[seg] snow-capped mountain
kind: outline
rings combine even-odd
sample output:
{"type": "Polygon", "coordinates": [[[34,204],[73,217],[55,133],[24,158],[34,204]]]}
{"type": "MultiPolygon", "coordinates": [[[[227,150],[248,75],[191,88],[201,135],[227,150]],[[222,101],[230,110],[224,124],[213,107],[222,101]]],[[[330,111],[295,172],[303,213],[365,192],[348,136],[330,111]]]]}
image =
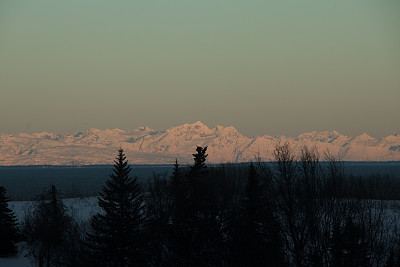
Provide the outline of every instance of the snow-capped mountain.
{"type": "Polygon", "coordinates": [[[15,135],[7,134],[0,134],[0,165],[77,165],[112,164],[118,148],[122,147],[125,151],[130,162],[136,164],[172,164],[176,157],[182,164],[191,164],[194,151],[197,145],[202,146],[208,146],[208,161],[213,163],[254,161],[257,156],[264,160],[272,160],[272,153],[276,145],[289,143],[294,152],[298,153],[303,146],[316,147],[321,156],[326,152],[343,160],[348,161],[400,161],[400,135],[394,134],[381,139],[376,139],[365,134],[353,138],[341,134],[335,131],[329,132],[315,132],[301,134],[296,138],[281,136],[272,137],[267,135],[250,138],[241,134],[233,127],[217,126],[211,129],[199,121],[192,124],[186,124],[168,129],[164,131],[156,131],[148,127],[140,127],[131,131],[125,131],[118,129],[99,130],[94,128],[71,135],[60,135],[46,132],[30,134],[23,133],[15,135]]]}

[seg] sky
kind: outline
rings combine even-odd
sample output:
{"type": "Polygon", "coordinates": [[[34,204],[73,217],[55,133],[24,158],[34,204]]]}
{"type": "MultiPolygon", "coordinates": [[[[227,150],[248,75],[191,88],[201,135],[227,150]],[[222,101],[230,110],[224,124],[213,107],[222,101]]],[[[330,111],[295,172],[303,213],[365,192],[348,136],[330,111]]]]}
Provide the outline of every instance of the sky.
{"type": "Polygon", "coordinates": [[[346,135],[355,136],[365,132],[374,137],[383,137],[400,131],[400,1],[392,0],[383,1],[369,0],[305,1],[207,0],[198,1],[184,0],[138,0],[134,1],[82,0],[57,1],[51,0],[1,0],[0,5],[0,133],[38,132],[45,131],[68,134],[91,128],[116,128],[131,130],[144,125],[159,130],[199,120],[210,127],[231,125],[249,137],[264,134],[294,136],[304,132],[334,130],[346,135]]]}

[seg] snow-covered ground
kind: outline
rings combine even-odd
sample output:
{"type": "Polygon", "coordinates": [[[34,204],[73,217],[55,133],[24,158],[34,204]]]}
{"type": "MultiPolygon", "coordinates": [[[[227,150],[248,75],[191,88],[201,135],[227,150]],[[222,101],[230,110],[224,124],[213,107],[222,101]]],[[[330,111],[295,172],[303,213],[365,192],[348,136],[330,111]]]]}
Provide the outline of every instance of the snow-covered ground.
{"type": "Polygon", "coordinates": [[[18,255],[20,256],[9,258],[0,258],[0,266],[3,267],[26,267],[33,266],[29,260],[28,258],[21,256],[23,255],[18,255]]]}

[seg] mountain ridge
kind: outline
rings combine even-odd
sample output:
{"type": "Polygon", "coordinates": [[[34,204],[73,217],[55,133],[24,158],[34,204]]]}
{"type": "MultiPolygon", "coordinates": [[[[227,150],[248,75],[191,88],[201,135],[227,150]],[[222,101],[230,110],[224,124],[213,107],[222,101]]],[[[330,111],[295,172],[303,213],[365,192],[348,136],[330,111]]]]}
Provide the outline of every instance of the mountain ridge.
{"type": "Polygon", "coordinates": [[[124,148],[128,158],[134,164],[172,164],[176,157],[182,164],[190,164],[192,160],[192,154],[197,146],[208,146],[209,162],[214,163],[239,162],[254,161],[257,156],[266,161],[273,160],[272,153],[276,145],[288,142],[296,155],[303,146],[316,147],[322,157],[326,152],[345,161],[400,161],[400,135],[395,134],[382,138],[374,138],[364,133],[355,137],[343,135],[336,131],[315,131],[301,134],[296,137],[288,137],[280,135],[274,137],[268,135],[248,137],[240,133],[232,126],[218,126],[211,128],[199,121],[191,124],[185,124],[169,128],[162,131],[156,131],[146,126],[142,126],[130,131],[126,131],[118,129],[107,129],[103,130],[92,128],[88,130],[72,134],[64,135],[45,132],[29,134],[25,133],[15,134],[0,134],[0,166],[25,165],[89,165],[108,164],[112,163],[117,149],[120,147],[124,148]]]}

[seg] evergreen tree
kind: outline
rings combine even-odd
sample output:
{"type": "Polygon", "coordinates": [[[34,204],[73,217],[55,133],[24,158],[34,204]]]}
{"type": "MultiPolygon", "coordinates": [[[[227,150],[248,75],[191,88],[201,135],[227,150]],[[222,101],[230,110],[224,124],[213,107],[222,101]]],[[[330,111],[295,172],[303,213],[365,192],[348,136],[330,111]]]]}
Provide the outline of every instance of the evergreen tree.
{"type": "MultiPolygon", "coordinates": [[[[194,158],[194,164],[188,174],[182,175],[178,170],[178,176],[173,175],[171,178],[171,193],[173,201],[172,210],[172,250],[176,266],[216,266],[220,260],[222,253],[220,249],[223,237],[220,232],[222,218],[219,213],[219,200],[217,196],[216,181],[216,177],[210,177],[211,172],[204,173],[206,157],[206,148],[197,147],[197,154],[193,154],[194,158]]],[[[175,164],[175,170],[178,165],[175,164]]]]}
{"type": "Polygon", "coordinates": [[[177,157],[175,160],[173,172],[171,178],[174,179],[172,178],[176,178],[180,177],[181,173],[180,168],[179,169],[180,164],[178,162],[177,157]]]}
{"type": "Polygon", "coordinates": [[[246,200],[245,202],[247,214],[251,221],[255,221],[256,220],[257,212],[262,208],[265,203],[264,203],[262,186],[260,180],[260,178],[255,167],[253,163],[251,163],[249,167],[248,174],[248,180],[246,186],[246,200]]]}
{"type": "Polygon", "coordinates": [[[169,194],[172,202],[171,205],[172,213],[173,217],[176,217],[174,213],[178,212],[178,206],[181,206],[185,200],[186,193],[185,192],[187,189],[186,178],[183,174],[177,159],[175,159],[174,168],[171,176],[169,180],[169,194]]]}
{"type": "Polygon", "coordinates": [[[181,172],[180,165],[178,162],[177,158],[175,159],[174,168],[172,174],[169,180],[169,191],[172,201],[174,202],[177,197],[178,191],[181,186],[182,178],[183,177],[181,172]]]}
{"type": "Polygon", "coordinates": [[[16,242],[18,241],[19,237],[18,233],[17,220],[15,216],[13,211],[8,208],[9,197],[5,196],[6,189],[2,186],[0,186],[0,258],[3,257],[13,256],[17,253],[16,242]]]}
{"type": "Polygon", "coordinates": [[[192,235],[190,230],[191,226],[191,217],[192,207],[190,197],[190,186],[187,175],[183,174],[178,162],[176,158],[175,162],[173,172],[170,178],[169,187],[169,192],[171,199],[171,219],[172,225],[170,225],[170,246],[172,257],[175,263],[174,266],[187,266],[190,258],[191,260],[191,251],[192,235]]]}
{"type": "Polygon", "coordinates": [[[130,174],[131,168],[128,164],[123,149],[119,149],[114,165],[113,172],[103,188],[98,199],[98,204],[103,211],[94,216],[91,222],[92,232],[88,234],[88,245],[91,252],[94,257],[95,264],[99,266],[137,266],[144,265],[144,255],[143,244],[145,243],[142,230],[144,219],[144,201],[142,193],[136,177],[131,179],[130,174]]]}
{"type": "Polygon", "coordinates": [[[280,226],[275,217],[272,211],[271,205],[266,195],[265,187],[255,166],[251,163],[248,170],[248,177],[246,187],[245,196],[240,207],[242,212],[235,217],[231,222],[232,248],[232,261],[231,265],[236,266],[280,266],[284,265],[282,243],[280,236],[280,226]]]}
{"type": "Polygon", "coordinates": [[[70,261],[68,254],[74,240],[71,239],[71,234],[73,231],[73,221],[71,217],[67,215],[65,206],[59,197],[59,194],[53,184],[51,188],[52,189],[39,196],[36,202],[36,206],[32,213],[27,216],[23,229],[29,249],[29,255],[35,259],[39,266],[57,266],[64,265],[70,261]]]}
{"type": "Polygon", "coordinates": [[[194,158],[194,164],[191,168],[192,173],[198,173],[204,171],[205,167],[206,169],[207,167],[205,163],[208,155],[207,153],[206,155],[207,147],[201,148],[203,147],[197,146],[196,151],[198,153],[192,154],[194,158]]]}
{"type": "Polygon", "coordinates": [[[185,188],[186,198],[184,203],[186,212],[182,213],[185,217],[181,232],[185,234],[184,254],[186,259],[185,266],[217,266],[221,264],[223,241],[224,238],[222,234],[223,223],[223,219],[221,207],[221,200],[219,196],[218,182],[220,178],[212,170],[205,172],[207,167],[205,163],[208,155],[206,153],[207,147],[202,148],[198,146],[196,150],[197,153],[193,154],[194,158],[194,164],[191,169],[186,178],[187,184],[185,188]]]}
{"type": "Polygon", "coordinates": [[[148,191],[148,197],[146,197],[146,226],[149,239],[149,250],[151,261],[151,266],[157,267],[158,266],[164,266],[168,265],[169,257],[168,249],[169,251],[169,233],[171,214],[171,198],[168,189],[168,179],[164,176],[153,174],[153,180],[149,182],[148,191]]]}

